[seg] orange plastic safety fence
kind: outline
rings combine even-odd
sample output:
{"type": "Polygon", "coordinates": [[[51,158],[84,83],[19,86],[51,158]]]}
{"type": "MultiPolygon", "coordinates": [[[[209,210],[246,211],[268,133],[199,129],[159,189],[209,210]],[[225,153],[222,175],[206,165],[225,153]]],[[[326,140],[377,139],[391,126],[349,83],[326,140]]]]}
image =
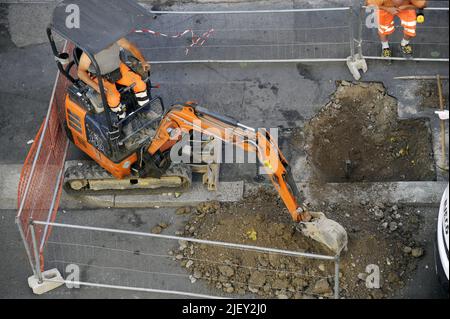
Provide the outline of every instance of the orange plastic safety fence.
{"type": "MultiPolygon", "coordinates": [[[[25,241],[30,251],[34,252],[30,229],[30,221],[54,222],[57,213],[62,189],[62,179],[68,144],[68,140],[63,126],[64,120],[64,107],[66,90],[70,83],[62,74],[58,73],[47,115],[38,132],[23,166],[18,187],[18,222],[23,231],[25,241]]],[[[51,233],[51,227],[35,225],[36,243],[40,254],[41,268],[44,268],[44,255],[45,243],[51,233]]],[[[70,45],[65,45],[65,52],[72,52],[70,45]]],[[[32,253],[33,263],[37,263],[32,253]]]]}

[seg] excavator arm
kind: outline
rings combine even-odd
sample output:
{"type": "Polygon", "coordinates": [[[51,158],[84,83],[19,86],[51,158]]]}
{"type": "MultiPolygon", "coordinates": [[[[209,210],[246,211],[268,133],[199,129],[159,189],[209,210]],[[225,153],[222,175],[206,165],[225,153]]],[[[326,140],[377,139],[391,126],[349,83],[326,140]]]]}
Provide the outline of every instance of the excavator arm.
{"type": "Polygon", "coordinates": [[[303,210],[298,201],[300,194],[292,176],[288,162],[279,149],[277,144],[266,130],[256,130],[240,123],[234,119],[213,112],[189,102],[187,104],[173,106],[164,116],[148,151],[152,156],[159,152],[164,152],[169,150],[181,140],[184,134],[196,131],[212,136],[226,143],[230,143],[241,148],[246,152],[255,153],[259,160],[263,165],[269,177],[295,222],[299,223],[301,231],[306,235],[321,242],[338,254],[347,244],[347,235],[344,229],[340,224],[328,219],[321,213],[311,213],[303,210]]]}

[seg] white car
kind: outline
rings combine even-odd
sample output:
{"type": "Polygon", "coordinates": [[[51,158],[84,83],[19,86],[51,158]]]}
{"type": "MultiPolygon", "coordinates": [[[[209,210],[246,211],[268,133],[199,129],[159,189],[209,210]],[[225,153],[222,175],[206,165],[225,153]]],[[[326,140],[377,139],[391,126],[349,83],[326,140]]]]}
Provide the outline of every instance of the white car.
{"type": "Polygon", "coordinates": [[[448,293],[449,289],[449,186],[447,186],[441,201],[438,222],[436,241],[435,257],[436,261],[436,271],[439,279],[444,288],[448,293]]]}

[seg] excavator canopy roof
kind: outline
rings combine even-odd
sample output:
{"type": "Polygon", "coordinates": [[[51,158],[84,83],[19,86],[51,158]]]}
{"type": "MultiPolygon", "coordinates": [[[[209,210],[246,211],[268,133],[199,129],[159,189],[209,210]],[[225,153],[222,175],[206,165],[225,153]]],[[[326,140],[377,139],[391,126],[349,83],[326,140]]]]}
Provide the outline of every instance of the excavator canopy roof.
{"type": "Polygon", "coordinates": [[[53,18],[50,26],[54,31],[80,48],[92,54],[96,54],[109,46],[113,43],[129,34],[134,30],[148,26],[151,16],[147,10],[133,0],[65,0],[58,4],[53,13],[53,18]],[[76,24],[76,15],[79,11],[79,25],[76,24]]]}

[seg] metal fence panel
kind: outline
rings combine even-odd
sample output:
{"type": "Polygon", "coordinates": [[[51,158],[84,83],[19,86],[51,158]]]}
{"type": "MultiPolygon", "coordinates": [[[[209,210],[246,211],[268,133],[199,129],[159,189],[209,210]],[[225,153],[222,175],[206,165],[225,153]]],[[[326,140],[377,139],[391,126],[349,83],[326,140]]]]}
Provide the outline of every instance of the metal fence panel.
{"type": "Polygon", "coordinates": [[[50,231],[48,227],[40,226],[35,228],[37,249],[40,251],[38,259],[33,252],[34,248],[31,231],[29,226],[31,221],[53,221],[56,217],[62,189],[62,181],[63,169],[68,147],[68,140],[63,127],[65,92],[68,85],[68,80],[58,73],[53,92],[46,117],[36,137],[33,145],[22,168],[18,190],[18,200],[19,206],[16,221],[31,263],[35,266],[39,262],[43,266],[43,258],[42,251],[45,240],[48,236],[50,231]]]}
{"type": "MultiPolygon", "coordinates": [[[[67,224],[55,224],[43,222],[36,222],[40,226],[50,225],[54,228],[45,248],[46,267],[57,268],[63,275],[68,265],[76,265],[80,271],[79,284],[88,286],[113,288],[191,297],[212,298],[236,297],[238,288],[245,289],[247,293],[240,297],[249,298],[255,297],[248,292],[248,283],[239,278],[249,277],[253,271],[257,271],[266,274],[285,276],[292,278],[325,279],[334,285],[335,294],[323,295],[296,289],[288,293],[319,298],[339,298],[339,258],[332,256],[320,255],[227,243],[123,230],[67,224]],[[210,245],[227,250],[245,250],[247,257],[253,256],[255,259],[271,255],[295,260],[296,269],[269,269],[269,267],[250,267],[243,263],[222,263],[212,259],[200,259],[180,254],[178,249],[182,241],[199,244],[194,249],[201,249],[200,246],[210,245]],[[228,279],[220,278],[213,279],[207,272],[195,277],[182,265],[183,261],[193,263],[193,268],[197,262],[214,267],[225,265],[232,267],[234,275],[228,279]],[[319,263],[327,264],[327,271],[313,276],[308,271],[312,260],[317,263],[314,269],[318,269],[319,263]],[[233,287],[235,294],[227,294],[213,288],[218,284],[233,287]],[[308,266],[302,264],[305,260],[309,260],[308,266]]],[[[253,288],[263,290],[262,286],[254,286],[253,288]]],[[[272,287],[273,293],[281,289],[272,287]]]]}
{"type": "Polygon", "coordinates": [[[209,12],[172,12],[154,13],[154,20],[149,23],[149,28],[155,32],[164,32],[168,37],[146,33],[136,33],[131,39],[139,43],[145,55],[155,63],[198,61],[218,61],[237,62],[241,61],[312,60],[328,59],[333,60],[345,60],[350,54],[350,15],[351,11],[349,7],[340,8],[244,11],[209,12]],[[185,37],[177,38],[169,37],[191,29],[195,35],[201,36],[209,31],[214,30],[203,45],[191,47],[186,55],[186,50],[193,41],[190,32],[185,37]]]}

